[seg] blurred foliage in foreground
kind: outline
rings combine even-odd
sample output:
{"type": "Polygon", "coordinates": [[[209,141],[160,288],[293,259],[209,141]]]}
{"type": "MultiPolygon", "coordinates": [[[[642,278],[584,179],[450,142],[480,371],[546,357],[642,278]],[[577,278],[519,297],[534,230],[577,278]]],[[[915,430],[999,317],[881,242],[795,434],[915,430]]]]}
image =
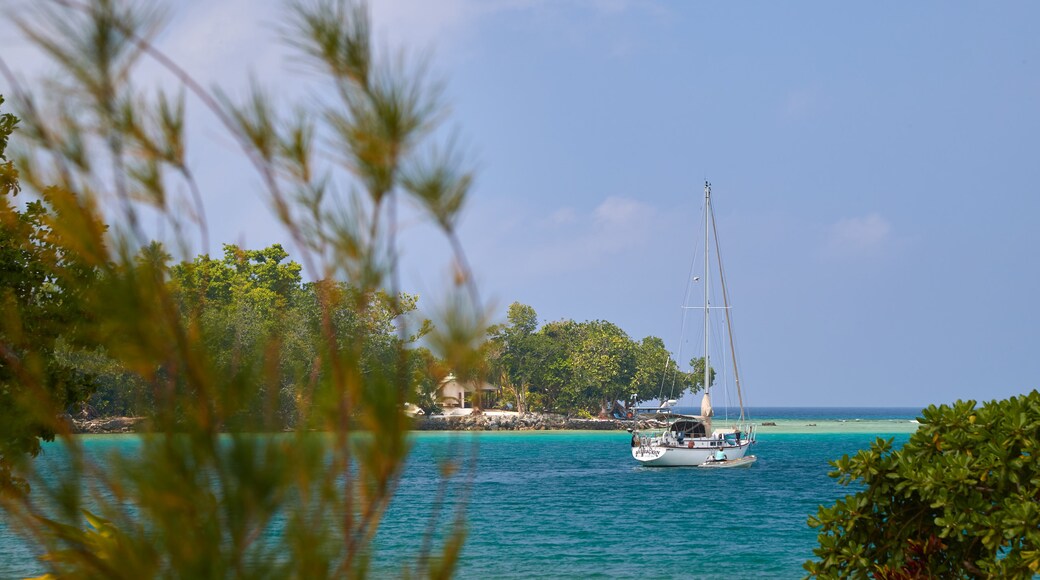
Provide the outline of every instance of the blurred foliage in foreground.
{"type": "Polygon", "coordinates": [[[865,488],[829,507],[821,507],[816,517],[809,518],[809,524],[819,529],[819,547],[813,551],[818,559],[804,564],[813,577],[940,578],[1030,578],[1040,574],[1040,392],[1035,390],[1028,394],[976,407],[974,400],[924,409],[920,427],[900,450],[892,451],[892,441],[877,440],[870,449],[836,460],[834,476],[843,484],[861,483],[865,488]]]}
{"type": "Polygon", "coordinates": [[[0,494],[6,490],[24,493],[28,489],[25,481],[10,472],[15,460],[39,455],[41,439],[50,441],[55,437],[54,416],[63,412],[70,403],[83,399],[90,392],[90,378],[59,362],[58,352],[69,348],[70,343],[80,343],[84,328],[90,322],[83,300],[96,279],[96,270],[58,240],[50,224],[59,217],[50,208],[51,192],[19,209],[14,198],[20,191],[17,170],[6,154],[8,139],[17,126],[17,119],[8,112],[0,115],[0,494]]]}
{"type": "MultiPolygon", "coordinates": [[[[15,17],[24,34],[51,57],[59,73],[53,82],[27,88],[1,63],[19,119],[17,153],[1,159],[4,239],[3,318],[0,382],[2,504],[10,521],[35,542],[53,576],[78,578],[337,577],[366,575],[374,548],[372,542],[402,471],[409,447],[402,405],[415,396],[417,357],[410,345],[431,327],[406,315],[416,302],[397,287],[399,217],[406,202],[442,232],[454,251],[453,288],[425,340],[439,359],[464,378],[478,374],[485,316],[454,231],[473,177],[459,151],[437,141],[436,127],[447,117],[436,85],[402,56],[377,54],[371,43],[367,8],[351,1],[319,0],[292,3],[280,32],[325,83],[288,115],[257,87],[241,106],[220,93],[205,90],[151,43],[164,21],[154,2],[48,0],[15,17]],[[209,247],[202,191],[188,158],[186,103],[198,104],[233,136],[262,182],[262,192],[314,284],[299,285],[301,270],[283,262],[280,247],[251,252],[228,246],[223,260],[201,259],[171,267],[165,250],[144,229],[171,233],[170,250],[190,257],[193,244],[209,247]],[[106,461],[103,468],[90,461],[59,415],[89,394],[82,386],[115,369],[137,385],[152,410],[139,453],[106,461]],[[38,437],[61,437],[70,456],[67,472],[53,485],[33,478],[30,456],[39,450],[38,437]],[[177,95],[135,89],[132,82],[135,64],[146,59],[163,67],[182,87],[177,95]],[[35,200],[25,206],[13,201],[19,185],[35,200]],[[94,360],[93,376],[64,372],[94,360]],[[270,426],[296,426],[292,433],[270,434],[270,426]]],[[[405,575],[449,575],[463,540],[465,493],[451,492],[451,506],[437,505],[413,554],[393,554],[405,575]]],[[[452,459],[444,465],[442,487],[456,484],[468,465],[452,459]]],[[[5,115],[0,123],[5,141],[15,120],[5,115]]]]}
{"type": "MultiPolygon", "coordinates": [[[[418,296],[401,293],[393,299],[382,291],[364,295],[343,281],[302,282],[300,264],[287,260],[289,254],[277,243],[262,250],[245,250],[233,245],[225,245],[223,259],[213,259],[206,255],[165,268],[166,255],[160,245],[148,245],[136,259],[158,259],[183,317],[199,320],[202,333],[200,347],[212,354],[214,362],[230,374],[240,353],[266,349],[263,356],[272,367],[264,372],[271,376],[243,377],[263,384],[233,417],[226,417],[225,430],[279,431],[302,426],[321,427],[302,423],[311,404],[311,394],[301,379],[309,377],[318,354],[315,346],[321,342],[323,293],[335,292],[334,311],[329,312],[331,335],[342,349],[355,342],[361,345],[358,362],[363,376],[394,365],[399,347],[407,349],[414,381],[411,403],[432,409],[442,368],[427,349],[414,343],[430,329],[428,320],[414,321],[417,331],[402,341],[397,334],[396,318],[415,318],[418,296]],[[281,337],[277,345],[268,343],[271,336],[281,337]]],[[[93,392],[82,407],[71,410],[82,418],[122,416],[137,417],[155,414],[158,402],[145,380],[127,370],[102,351],[77,351],[63,350],[61,363],[90,377],[93,392]]]]}

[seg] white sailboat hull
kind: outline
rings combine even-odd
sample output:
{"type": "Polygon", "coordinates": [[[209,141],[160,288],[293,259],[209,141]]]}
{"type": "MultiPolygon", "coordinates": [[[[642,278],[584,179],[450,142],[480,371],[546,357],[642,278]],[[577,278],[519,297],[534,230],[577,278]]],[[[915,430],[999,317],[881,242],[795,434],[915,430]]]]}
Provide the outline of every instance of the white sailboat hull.
{"type": "Polygon", "coordinates": [[[656,467],[667,467],[698,466],[706,462],[720,449],[725,452],[727,459],[739,459],[745,456],[752,442],[743,442],[739,445],[708,446],[715,441],[708,439],[697,439],[682,445],[669,445],[653,442],[632,447],[632,456],[644,465],[656,467]]]}

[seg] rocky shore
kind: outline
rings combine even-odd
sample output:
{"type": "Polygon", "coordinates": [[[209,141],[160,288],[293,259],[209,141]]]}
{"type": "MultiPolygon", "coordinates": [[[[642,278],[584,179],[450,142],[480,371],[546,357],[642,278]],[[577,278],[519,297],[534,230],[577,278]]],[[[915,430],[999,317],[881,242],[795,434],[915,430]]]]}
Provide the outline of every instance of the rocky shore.
{"type": "MultiPolygon", "coordinates": [[[[415,419],[414,429],[421,431],[523,431],[568,430],[602,431],[607,430],[623,431],[630,428],[643,429],[651,429],[663,427],[663,423],[651,420],[629,421],[610,419],[592,419],[568,417],[562,415],[534,413],[499,415],[489,414],[454,416],[420,416],[415,419]]],[[[146,430],[146,417],[106,417],[89,419],[69,418],[72,424],[72,432],[78,434],[110,434],[142,432],[146,430]]]]}
{"type": "Polygon", "coordinates": [[[146,419],[143,417],[102,417],[104,418],[84,419],[79,419],[71,418],[72,428],[72,432],[78,434],[101,434],[130,433],[143,432],[145,429],[145,423],[146,419]]]}
{"type": "Polygon", "coordinates": [[[414,429],[426,431],[531,431],[554,430],[583,430],[590,431],[639,429],[658,428],[664,424],[656,421],[630,421],[611,419],[591,419],[567,417],[562,415],[533,413],[501,415],[503,414],[488,414],[453,416],[435,416],[417,417],[414,429]]]}
{"type": "MultiPolygon", "coordinates": [[[[664,423],[652,420],[628,421],[609,419],[583,419],[550,414],[499,414],[500,412],[491,411],[481,415],[449,416],[419,416],[414,419],[413,429],[419,431],[541,431],[564,430],[593,431],[622,431],[632,428],[645,431],[664,428],[664,423]]],[[[760,431],[772,434],[799,434],[854,433],[879,434],[913,433],[920,426],[916,420],[889,420],[857,421],[820,420],[809,424],[799,420],[767,420],[759,423],[760,431]]],[[[78,434],[121,434],[142,433],[148,430],[146,417],[109,417],[81,418],[66,416],[71,432],[78,434]]]]}

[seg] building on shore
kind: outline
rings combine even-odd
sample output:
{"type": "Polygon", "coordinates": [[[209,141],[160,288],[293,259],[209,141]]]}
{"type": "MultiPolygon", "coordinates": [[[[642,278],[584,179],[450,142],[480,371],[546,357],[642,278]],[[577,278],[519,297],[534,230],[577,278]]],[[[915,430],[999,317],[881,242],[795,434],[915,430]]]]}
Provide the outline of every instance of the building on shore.
{"type": "Polygon", "coordinates": [[[498,391],[498,387],[483,381],[460,381],[452,374],[448,374],[438,386],[437,397],[438,404],[445,409],[463,409],[486,408],[491,396],[498,391]]]}

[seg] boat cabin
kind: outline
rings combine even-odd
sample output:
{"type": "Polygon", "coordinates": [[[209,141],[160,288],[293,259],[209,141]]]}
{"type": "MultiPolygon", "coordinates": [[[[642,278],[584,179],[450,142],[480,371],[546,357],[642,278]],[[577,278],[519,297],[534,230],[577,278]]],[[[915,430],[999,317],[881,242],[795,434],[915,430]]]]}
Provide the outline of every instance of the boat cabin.
{"type": "Polygon", "coordinates": [[[668,430],[678,439],[694,438],[703,438],[708,436],[708,427],[705,422],[698,419],[689,418],[675,421],[668,430]]]}
{"type": "Polygon", "coordinates": [[[746,440],[745,434],[734,428],[728,428],[712,429],[711,417],[695,416],[686,416],[674,420],[668,429],[666,438],[679,443],[693,439],[710,439],[706,444],[713,447],[718,446],[732,447],[741,445],[742,437],[746,440]]]}

